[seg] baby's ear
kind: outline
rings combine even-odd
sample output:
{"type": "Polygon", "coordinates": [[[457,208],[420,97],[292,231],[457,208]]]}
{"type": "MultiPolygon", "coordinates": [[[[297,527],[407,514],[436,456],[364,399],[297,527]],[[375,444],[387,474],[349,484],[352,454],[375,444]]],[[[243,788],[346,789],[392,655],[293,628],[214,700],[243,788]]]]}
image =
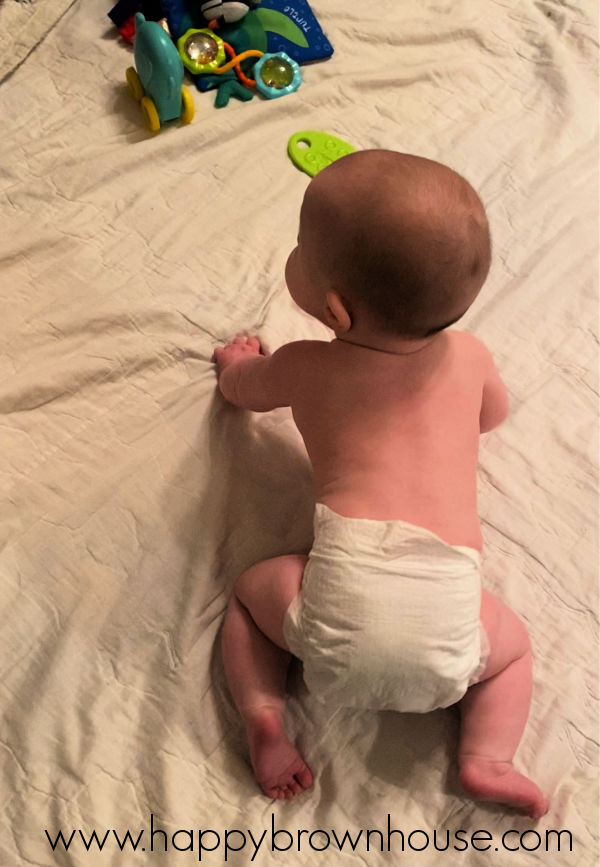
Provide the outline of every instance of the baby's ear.
{"type": "Polygon", "coordinates": [[[336,290],[327,291],[326,300],[325,318],[327,325],[337,332],[338,331],[345,332],[349,331],[352,326],[352,318],[348,308],[348,304],[336,290]]]}

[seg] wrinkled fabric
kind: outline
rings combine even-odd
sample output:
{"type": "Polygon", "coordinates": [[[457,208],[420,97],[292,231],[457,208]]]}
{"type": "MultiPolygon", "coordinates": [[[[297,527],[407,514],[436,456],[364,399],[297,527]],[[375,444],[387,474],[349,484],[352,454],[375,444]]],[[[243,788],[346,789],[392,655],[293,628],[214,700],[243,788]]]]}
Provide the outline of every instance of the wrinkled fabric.
{"type": "MultiPolygon", "coordinates": [[[[515,2],[384,0],[376,4],[314,0],[314,9],[336,52],[329,61],[303,67],[303,84],[293,96],[213,107],[214,94],[194,93],[195,122],[149,135],[123,78],[133,58],[106,18],[111,1],[76,2],[60,19],[66,3],[4,1],[0,17],[57,14],[38,39],[19,67],[0,86],[0,665],[0,815],[0,862],[9,865],[138,865],[198,863],[198,852],[152,853],[146,836],[135,853],[108,841],[101,855],[86,851],[77,832],[68,851],[52,852],[43,831],[149,829],[150,817],[170,834],[181,828],[252,829],[257,840],[273,811],[277,827],[291,830],[385,828],[388,813],[395,828],[486,829],[495,836],[491,851],[402,852],[397,834],[390,854],[364,850],[316,853],[308,847],[281,852],[262,846],[252,864],[416,862],[421,867],[571,864],[597,864],[597,417],[597,4],[542,0],[515,2]],[[240,330],[258,334],[271,351],[291,339],[329,339],[331,333],[296,309],[286,294],[282,269],[296,239],[300,203],[309,178],[294,167],[285,152],[289,136],[304,129],[326,130],[360,148],[394,148],[442,161],[466,176],[486,204],[493,238],[493,265],[487,284],[461,324],[487,344],[510,391],[510,417],[481,440],[479,502],[484,541],[481,579],[526,621],[535,657],[532,709],[515,762],[551,796],[551,810],[537,829],[569,828],[574,852],[550,850],[502,851],[502,832],[531,827],[531,820],[465,799],[456,780],[457,719],[452,710],[416,715],[327,710],[292,677],[288,724],[317,780],[311,792],[292,804],[266,802],[254,782],[238,718],[232,710],[220,665],[218,633],[230,589],[241,572],[259,559],[311,549],[314,506],[308,462],[288,410],[253,415],[228,406],[217,393],[212,348],[240,330]]],[[[0,27],[8,65],[14,27],[0,27]]],[[[250,863],[250,845],[227,862],[250,863]]],[[[202,861],[223,864],[223,846],[202,861]]]]}

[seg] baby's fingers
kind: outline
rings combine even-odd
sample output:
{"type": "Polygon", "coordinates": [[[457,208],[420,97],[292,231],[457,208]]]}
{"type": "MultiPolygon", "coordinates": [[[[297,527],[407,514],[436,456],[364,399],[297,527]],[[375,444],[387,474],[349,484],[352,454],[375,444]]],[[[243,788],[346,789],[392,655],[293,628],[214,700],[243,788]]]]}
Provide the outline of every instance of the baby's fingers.
{"type": "Polygon", "coordinates": [[[258,337],[249,337],[248,340],[248,345],[255,351],[263,356],[268,357],[272,354],[267,350],[258,337]]]}

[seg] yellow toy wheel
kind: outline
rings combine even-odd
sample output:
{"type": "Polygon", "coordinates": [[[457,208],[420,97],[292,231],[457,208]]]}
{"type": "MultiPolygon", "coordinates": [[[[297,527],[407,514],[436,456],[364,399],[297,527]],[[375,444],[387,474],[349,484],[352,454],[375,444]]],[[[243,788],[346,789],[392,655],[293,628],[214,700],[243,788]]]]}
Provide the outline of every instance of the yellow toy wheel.
{"type": "Polygon", "coordinates": [[[184,124],[188,124],[192,122],[195,112],[195,106],[193,98],[186,86],[182,86],[181,92],[182,102],[181,122],[184,124]]]}
{"type": "Polygon", "coordinates": [[[148,97],[143,97],[141,100],[141,106],[147,128],[153,132],[157,132],[160,128],[160,120],[154,102],[148,97]]]}
{"type": "Polygon", "coordinates": [[[129,90],[134,99],[139,102],[144,95],[144,90],[138,74],[134,67],[129,67],[126,72],[126,78],[129,88],[129,90]]]}

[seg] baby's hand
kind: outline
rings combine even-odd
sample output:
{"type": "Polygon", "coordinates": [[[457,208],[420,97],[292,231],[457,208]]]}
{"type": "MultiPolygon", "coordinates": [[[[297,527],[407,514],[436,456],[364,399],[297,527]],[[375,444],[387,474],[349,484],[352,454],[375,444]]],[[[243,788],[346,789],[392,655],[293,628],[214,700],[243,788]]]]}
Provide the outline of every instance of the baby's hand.
{"type": "Polygon", "coordinates": [[[242,359],[270,355],[263,348],[257,337],[247,337],[238,333],[234,338],[230,339],[226,346],[214,349],[214,359],[216,363],[219,375],[226,367],[242,359]]]}

